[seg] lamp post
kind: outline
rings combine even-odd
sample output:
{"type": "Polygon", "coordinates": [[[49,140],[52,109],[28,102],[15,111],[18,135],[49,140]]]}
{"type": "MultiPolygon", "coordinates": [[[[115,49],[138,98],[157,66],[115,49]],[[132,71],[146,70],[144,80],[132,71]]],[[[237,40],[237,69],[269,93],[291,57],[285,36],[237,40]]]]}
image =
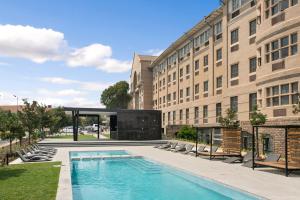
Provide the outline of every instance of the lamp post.
{"type": "Polygon", "coordinates": [[[13,95],[17,100],[17,113],[19,111],[19,107],[18,102],[19,97],[17,95],[13,95]]]}

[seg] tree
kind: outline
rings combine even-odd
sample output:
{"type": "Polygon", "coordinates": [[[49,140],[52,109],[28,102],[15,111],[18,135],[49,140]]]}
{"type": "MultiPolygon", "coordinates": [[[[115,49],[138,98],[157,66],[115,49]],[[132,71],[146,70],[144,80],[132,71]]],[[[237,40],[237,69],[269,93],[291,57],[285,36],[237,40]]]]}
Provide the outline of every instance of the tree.
{"type": "Polygon", "coordinates": [[[39,105],[38,103],[37,109],[37,113],[39,117],[39,126],[40,136],[43,137],[45,136],[45,128],[49,127],[49,126],[51,119],[50,114],[48,109],[47,111],[47,106],[43,105],[39,105]]]}
{"type": "Polygon", "coordinates": [[[59,107],[60,108],[55,108],[48,111],[49,113],[49,122],[48,126],[51,135],[58,132],[60,129],[68,125],[70,121],[70,117],[66,115],[63,109],[59,107]]]}
{"type": "Polygon", "coordinates": [[[264,114],[260,112],[257,108],[258,107],[255,107],[253,112],[251,113],[250,122],[253,125],[262,125],[266,123],[267,119],[267,115],[264,114]]]}
{"type": "Polygon", "coordinates": [[[129,93],[128,95],[129,88],[129,84],[125,81],[120,81],[104,90],[101,95],[101,103],[107,107],[105,108],[113,109],[111,108],[126,109],[131,99],[131,97],[129,93]]]}
{"type": "Polygon", "coordinates": [[[240,125],[238,119],[237,121],[237,116],[236,112],[230,109],[227,109],[226,111],[226,115],[225,117],[221,117],[219,118],[219,122],[220,122],[222,126],[229,128],[238,128],[239,126],[240,125]]]}
{"type": "Polygon", "coordinates": [[[28,131],[28,135],[29,143],[29,145],[31,141],[31,137],[34,133],[40,126],[40,121],[38,111],[38,103],[35,101],[34,101],[30,104],[27,100],[23,100],[24,102],[24,106],[21,112],[18,113],[25,130],[28,131]]]}

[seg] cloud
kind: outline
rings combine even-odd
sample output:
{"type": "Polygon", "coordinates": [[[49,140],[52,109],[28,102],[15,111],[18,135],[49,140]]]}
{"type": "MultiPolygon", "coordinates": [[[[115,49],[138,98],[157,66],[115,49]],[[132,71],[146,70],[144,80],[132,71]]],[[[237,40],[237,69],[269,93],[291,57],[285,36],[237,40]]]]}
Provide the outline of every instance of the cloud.
{"type": "Polygon", "coordinates": [[[9,63],[1,62],[0,61],[0,66],[10,66],[10,64],[9,63]]]}
{"type": "Polygon", "coordinates": [[[85,95],[85,92],[73,89],[69,89],[59,90],[52,91],[47,89],[39,89],[37,92],[38,94],[43,95],[49,97],[61,97],[78,96],[85,95]]]}
{"type": "Polygon", "coordinates": [[[61,77],[43,77],[38,79],[42,81],[54,84],[65,85],[75,84],[79,86],[81,90],[96,91],[102,91],[111,85],[113,84],[111,83],[91,82],[87,81],[80,81],[76,80],[68,79],[61,77]]]}
{"type": "Polygon", "coordinates": [[[36,28],[31,26],[13,25],[8,24],[6,25],[0,25],[0,55],[5,56],[27,59],[37,63],[43,63],[49,61],[64,61],[68,67],[94,67],[97,69],[107,72],[127,72],[131,67],[131,62],[119,60],[112,57],[112,48],[109,46],[97,43],[91,44],[87,46],[79,48],[71,48],[68,44],[67,40],[65,40],[63,33],[51,29],[41,28],[36,28]]]}
{"type": "Polygon", "coordinates": [[[92,44],[92,45],[77,49],[75,51],[71,52],[70,56],[68,57],[67,64],[72,67],[76,67],[81,66],[85,67],[94,66],[98,69],[109,72],[124,72],[128,71],[131,67],[131,62],[127,61],[120,61],[112,58],[112,51],[111,47],[105,45],[99,44],[92,44]]]}
{"type": "Polygon", "coordinates": [[[154,56],[158,56],[162,53],[163,53],[164,50],[158,49],[150,49],[146,51],[146,53],[151,55],[154,56]]]}

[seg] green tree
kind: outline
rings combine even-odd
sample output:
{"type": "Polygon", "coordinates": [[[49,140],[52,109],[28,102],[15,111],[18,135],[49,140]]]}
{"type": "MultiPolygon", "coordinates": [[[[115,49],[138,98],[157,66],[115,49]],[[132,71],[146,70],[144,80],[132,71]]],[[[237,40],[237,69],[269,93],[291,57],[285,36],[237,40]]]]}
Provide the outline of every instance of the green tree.
{"type": "Polygon", "coordinates": [[[58,107],[60,108],[55,108],[48,111],[49,113],[49,122],[48,126],[51,135],[58,132],[60,129],[68,125],[69,125],[70,120],[70,116],[67,116],[62,108],[58,107]]]}
{"type": "Polygon", "coordinates": [[[125,81],[120,81],[104,90],[101,95],[101,103],[107,107],[105,108],[113,109],[111,108],[126,109],[131,99],[131,97],[129,93],[128,94],[129,88],[129,84],[125,81]]]}
{"type": "Polygon", "coordinates": [[[197,135],[196,134],[196,129],[190,126],[182,126],[177,135],[177,139],[178,138],[189,140],[193,140],[192,141],[196,140],[197,135]]]}
{"type": "Polygon", "coordinates": [[[29,143],[29,145],[31,141],[31,137],[40,126],[40,121],[38,111],[38,104],[35,100],[31,103],[30,104],[27,100],[23,100],[24,102],[24,106],[21,112],[18,113],[25,130],[28,131],[28,135],[29,143]]]}
{"type": "Polygon", "coordinates": [[[267,115],[264,114],[260,112],[257,108],[258,107],[255,107],[253,112],[251,112],[250,123],[253,125],[262,125],[266,123],[267,119],[267,115]]]}
{"type": "Polygon", "coordinates": [[[49,110],[47,110],[47,106],[43,105],[39,105],[38,103],[37,109],[37,113],[39,117],[39,127],[40,135],[43,139],[44,138],[46,134],[45,132],[45,128],[49,127],[50,121],[51,123],[51,118],[49,110]]]}
{"type": "Polygon", "coordinates": [[[237,119],[237,113],[234,111],[230,109],[227,109],[226,111],[226,115],[224,118],[223,116],[218,119],[218,120],[222,126],[229,128],[238,128],[239,126],[240,125],[238,120],[237,119]]]}

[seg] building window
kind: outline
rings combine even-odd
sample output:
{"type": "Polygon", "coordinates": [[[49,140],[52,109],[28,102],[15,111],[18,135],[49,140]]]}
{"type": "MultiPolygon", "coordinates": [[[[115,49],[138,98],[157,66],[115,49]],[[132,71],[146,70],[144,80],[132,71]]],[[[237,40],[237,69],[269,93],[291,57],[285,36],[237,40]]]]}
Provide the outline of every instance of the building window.
{"type": "Polygon", "coordinates": [[[222,59],[222,49],[221,48],[216,51],[216,55],[217,59],[216,57],[217,61],[218,61],[222,59]]]}
{"type": "Polygon", "coordinates": [[[165,78],[163,78],[163,87],[165,84],[165,78]]]}
{"type": "Polygon", "coordinates": [[[194,115],[195,123],[197,121],[198,124],[199,114],[199,107],[195,107],[194,110],[194,115]]]}
{"type": "Polygon", "coordinates": [[[230,109],[235,112],[238,112],[238,96],[232,96],[234,97],[230,97],[230,109]]]}
{"type": "Polygon", "coordinates": [[[219,122],[219,120],[222,115],[222,104],[221,103],[217,103],[216,106],[216,122],[219,122]]]}
{"type": "Polygon", "coordinates": [[[173,92],[173,100],[176,100],[176,92],[173,92]]]}
{"type": "Polygon", "coordinates": [[[183,75],[183,68],[181,68],[180,71],[180,77],[184,76],[183,75]]]}
{"type": "Polygon", "coordinates": [[[195,94],[198,94],[199,92],[199,84],[196,84],[195,87],[195,94]]]}
{"type": "Polygon", "coordinates": [[[190,87],[187,87],[186,90],[186,97],[189,97],[190,95],[190,87]]]}
{"type": "Polygon", "coordinates": [[[255,57],[251,58],[249,60],[249,72],[251,73],[256,72],[257,64],[257,58],[255,57]]]}
{"type": "Polygon", "coordinates": [[[163,103],[167,102],[166,101],[166,99],[164,95],[163,97],[163,103]]]}
{"type": "Polygon", "coordinates": [[[171,100],[171,94],[168,94],[167,97],[167,101],[170,102],[171,100]]]}
{"type": "Polygon", "coordinates": [[[272,151],[271,144],[271,140],[270,135],[264,135],[262,139],[263,147],[263,152],[264,154],[268,153],[272,151]]]}
{"type": "Polygon", "coordinates": [[[171,118],[171,112],[168,112],[168,117],[167,115],[168,119],[167,117],[168,124],[170,124],[171,118]]]}
{"type": "Polygon", "coordinates": [[[256,19],[249,22],[249,35],[251,36],[255,34],[256,34],[256,19]]]}
{"type": "Polygon", "coordinates": [[[171,75],[168,75],[168,83],[172,82],[171,81],[171,75]]]}
{"type": "Polygon", "coordinates": [[[190,65],[186,65],[186,74],[188,75],[190,72],[190,65]]]}
{"type": "Polygon", "coordinates": [[[216,23],[215,26],[215,40],[217,40],[221,38],[222,38],[222,21],[220,21],[216,23]]]}
{"type": "Polygon", "coordinates": [[[251,112],[255,110],[257,105],[257,93],[252,93],[250,94],[249,95],[249,111],[251,112]]]}
{"type": "Polygon", "coordinates": [[[181,59],[190,53],[191,43],[186,44],[183,48],[182,47],[179,51],[179,58],[181,58],[181,59]]]}
{"type": "Polygon", "coordinates": [[[241,0],[231,0],[231,4],[230,7],[232,12],[236,11],[237,10],[241,7],[241,0]]]}
{"type": "Polygon", "coordinates": [[[209,106],[205,105],[203,107],[203,122],[206,123],[207,123],[208,113],[208,107],[209,106]]]}
{"type": "Polygon", "coordinates": [[[163,126],[165,123],[165,113],[163,113],[163,126]]]}
{"type": "Polygon", "coordinates": [[[176,79],[176,72],[173,72],[173,81],[177,80],[176,79]]]}
{"type": "Polygon", "coordinates": [[[234,64],[232,65],[231,66],[231,78],[235,78],[239,76],[239,69],[238,64],[234,64]]]}
{"type": "Polygon", "coordinates": [[[298,2],[298,0],[291,0],[291,6],[293,6],[297,4],[298,2]]]}
{"type": "Polygon", "coordinates": [[[176,124],[176,111],[173,111],[173,124],[176,124]]]}
{"type": "Polygon", "coordinates": [[[180,89],[180,98],[183,98],[183,89],[180,89]]]}
{"type": "Polygon", "coordinates": [[[291,100],[292,105],[298,103],[298,82],[294,82],[290,84],[285,84],[274,86],[267,88],[266,89],[266,97],[267,95],[266,101],[266,105],[267,107],[285,105],[289,105],[291,100]]]}
{"type": "Polygon", "coordinates": [[[216,78],[216,87],[218,88],[222,88],[222,76],[220,76],[216,78]]]}
{"type": "Polygon", "coordinates": [[[266,44],[265,47],[266,56],[265,54],[266,62],[267,64],[270,60],[270,56],[271,54],[271,59],[272,61],[276,61],[276,60],[288,57],[289,55],[293,55],[297,54],[298,50],[297,39],[297,33],[294,33],[289,36],[286,36],[279,39],[273,41],[269,44],[266,44]]]}
{"type": "Polygon", "coordinates": [[[204,81],[203,86],[203,90],[204,92],[208,92],[208,80],[206,81],[204,81]]]}
{"type": "Polygon", "coordinates": [[[195,71],[199,70],[199,60],[196,60],[195,63],[195,71]]]}
{"type": "Polygon", "coordinates": [[[232,31],[231,32],[231,44],[235,44],[236,43],[239,41],[239,31],[240,30],[236,29],[232,31]]]}
{"type": "Polygon", "coordinates": [[[208,55],[207,55],[203,57],[203,65],[206,66],[208,65],[208,55]]]}
{"type": "Polygon", "coordinates": [[[179,118],[181,122],[182,118],[183,120],[183,110],[180,110],[179,118]]]}
{"type": "Polygon", "coordinates": [[[187,107],[186,112],[186,118],[188,124],[189,116],[189,109],[187,107]]]}

